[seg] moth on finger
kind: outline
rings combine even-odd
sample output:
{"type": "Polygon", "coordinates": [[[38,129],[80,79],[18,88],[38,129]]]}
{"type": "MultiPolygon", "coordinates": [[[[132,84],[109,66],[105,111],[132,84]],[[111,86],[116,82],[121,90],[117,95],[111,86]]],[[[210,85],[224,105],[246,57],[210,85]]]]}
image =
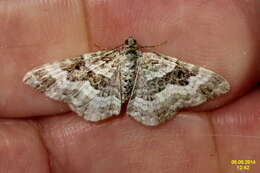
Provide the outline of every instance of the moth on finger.
{"type": "Polygon", "coordinates": [[[221,76],[207,69],[188,63],[179,60],[175,58],[157,53],[147,52],[142,52],[139,47],[135,39],[128,37],[124,44],[117,48],[110,50],[103,50],[84,54],[80,56],[66,59],[61,61],[46,64],[35,68],[24,76],[23,82],[42,92],[47,96],[55,100],[66,102],[72,110],[85,119],[91,121],[100,121],[119,114],[121,109],[121,105],[127,101],[127,114],[143,124],[149,126],[155,126],[163,123],[167,120],[172,118],[175,114],[183,108],[198,106],[208,100],[227,93],[230,89],[229,83],[221,76]]]}

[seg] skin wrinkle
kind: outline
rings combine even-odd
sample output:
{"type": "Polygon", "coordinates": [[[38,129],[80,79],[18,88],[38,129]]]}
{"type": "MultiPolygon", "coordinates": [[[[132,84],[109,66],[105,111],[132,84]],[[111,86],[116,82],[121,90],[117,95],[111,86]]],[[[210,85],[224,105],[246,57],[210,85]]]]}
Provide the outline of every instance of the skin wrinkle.
{"type": "MultiPolygon", "coordinates": [[[[224,173],[224,171],[222,169],[220,160],[220,156],[218,146],[216,140],[217,142],[217,137],[214,135],[212,135],[212,142],[214,146],[214,148],[216,152],[217,156],[216,157],[217,159],[216,160],[218,167],[218,172],[224,173]]],[[[213,124],[212,119],[212,115],[210,115],[210,112],[205,112],[206,116],[210,117],[208,118],[209,126],[211,129],[211,134],[215,134],[216,130],[214,125],[213,124]]]]}
{"type": "Polygon", "coordinates": [[[90,21],[91,21],[89,13],[86,6],[87,4],[85,0],[80,0],[81,4],[82,4],[81,7],[82,5],[83,16],[85,20],[84,19],[85,29],[86,35],[86,39],[88,43],[88,50],[92,50],[93,40],[92,35],[94,35],[90,33],[92,33],[90,29],[91,28],[90,25],[90,21]]]}
{"type": "Polygon", "coordinates": [[[37,120],[32,120],[34,121],[34,125],[37,127],[34,127],[38,134],[39,138],[39,139],[46,154],[47,161],[46,161],[49,171],[49,173],[52,173],[53,172],[52,169],[51,159],[52,161],[51,156],[50,152],[51,153],[48,148],[48,146],[45,141],[43,135],[43,127],[41,123],[37,120]]]}

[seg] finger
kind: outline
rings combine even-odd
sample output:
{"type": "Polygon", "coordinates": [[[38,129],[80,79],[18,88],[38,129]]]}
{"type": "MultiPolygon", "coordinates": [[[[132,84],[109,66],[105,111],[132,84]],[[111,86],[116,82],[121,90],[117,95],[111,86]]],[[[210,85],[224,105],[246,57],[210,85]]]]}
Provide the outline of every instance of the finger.
{"type": "Polygon", "coordinates": [[[48,164],[49,164],[48,156],[43,144],[35,125],[32,121],[8,120],[3,120],[3,118],[0,122],[0,138],[1,136],[0,145],[0,153],[1,151],[0,160],[0,166],[1,172],[26,173],[48,173],[50,168],[48,164]]]}
{"type": "Polygon", "coordinates": [[[149,127],[145,127],[139,124],[125,116],[113,120],[105,123],[87,123],[83,121],[78,117],[69,115],[49,118],[45,118],[41,123],[43,128],[42,135],[52,159],[54,160],[52,166],[54,172],[60,171],[64,173],[71,172],[124,172],[147,172],[193,172],[190,170],[198,169],[202,172],[207,172],[213,168],[217,168],[217,155],[208,130],[210,129],[207,118],[199,117],[193,114],[186,114],[186,115],[176,117],[172,123],[167,123],[163,126],[153,128],[149,127]]]}
{"type": "Polygon", "coordinates": [[[260,88],[258,87],[255,91],[245,96],[231,104],[216,111],[212,115],[212,124],[215,132],[214,137],[217,148],[216,149],[219,154],[219,160],[223,170],[230,172],[237,170],[239,163],[231,165],[231,161],[245,160],[249,159],[249,163],[244,163],[244,168],[241,169],[259,170],[260,166],[250,161],[258,160],[260,157],[258,153],[258,147],[260,144],[259,140],[260,136],[259,134],[260,130],[259,122],[260,106],[259,108],[260,96],[260,88]]]}

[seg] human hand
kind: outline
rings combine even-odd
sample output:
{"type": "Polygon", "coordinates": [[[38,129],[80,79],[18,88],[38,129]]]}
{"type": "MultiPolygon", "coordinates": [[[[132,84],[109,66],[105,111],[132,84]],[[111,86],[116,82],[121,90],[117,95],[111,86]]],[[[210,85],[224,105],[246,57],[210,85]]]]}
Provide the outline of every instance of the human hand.
{"type": "MultiPolygon", "coordinates": [[[[71,1],[67,0],[45,1],[14,1],[0,1],[0,57],[2,66],[0,76],[2,83],[0,93],[0,113],[1,117],[0,130],[0,172],[45,172],[152,172],[208,172],[237,171],[236,166],[229,163],[233,159],[253,159],[258,160],[259,137],[258,118],[260,111],[260,94],[259,89],[256,85],[259,81],[259,65],[258,51],[260,34],[259,29],[260,23],[258,19],[260,13],[258,0],[242,1],[204,1],[198,0],[190,2],[182,1],[124,1],[120,0],[102,1],[71,1]],[[143,45],[150,45],[159,43],[167,40],[167,44],[156,48],[157,51],[170,56],[178,57],[182,60],[211,69],[225,77],[231,84],[231,92],[191,111],[181,112],[172,120],[159,127],[145,127],[128,117],[124,115],[102,123],[89,123],[72,113],[66,105],[52,100],[28,87],[21,82],[24,74],[35,66],[88,52],[94,50],[94,43],[103,47],[113,47],[121,43],[128,35],[133,35],[143,45]]],[[[260,170],[257,164],[251,166],[250,171],[256,172],[260,170]]]]}

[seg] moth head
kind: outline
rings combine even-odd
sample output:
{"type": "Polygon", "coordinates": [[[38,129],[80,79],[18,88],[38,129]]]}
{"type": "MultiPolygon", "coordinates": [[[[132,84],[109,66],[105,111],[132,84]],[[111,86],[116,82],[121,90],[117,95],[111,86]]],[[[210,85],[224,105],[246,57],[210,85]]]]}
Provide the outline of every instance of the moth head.
{"type": "Polygon", "coordinates": [[[127,47],[137,47],[137,43],[135,39],[131,36],[129,36],[125,41],[126,48],[127,47]]]}

